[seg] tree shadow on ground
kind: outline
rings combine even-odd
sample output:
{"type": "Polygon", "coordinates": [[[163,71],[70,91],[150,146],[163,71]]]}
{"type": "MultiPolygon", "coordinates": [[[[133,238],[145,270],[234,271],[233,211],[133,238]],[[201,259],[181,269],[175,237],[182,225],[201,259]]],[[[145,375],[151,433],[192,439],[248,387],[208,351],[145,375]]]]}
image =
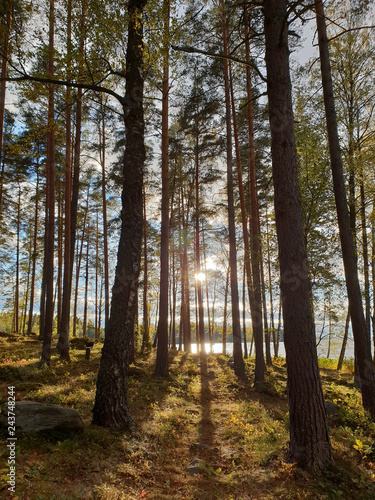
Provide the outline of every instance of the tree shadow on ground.
{"type": "Polygon", "coordinates": [[[215,425],[212,418],[212,402],[213,396],[210,384],[210,377],[208,373],[207,353],[201,352],[200,357],[200,373],[201,389],[200,393],[201,419],[199,423],[199,443],[202,449],[207,451],[212,447],[214,443],[215,425]]]}

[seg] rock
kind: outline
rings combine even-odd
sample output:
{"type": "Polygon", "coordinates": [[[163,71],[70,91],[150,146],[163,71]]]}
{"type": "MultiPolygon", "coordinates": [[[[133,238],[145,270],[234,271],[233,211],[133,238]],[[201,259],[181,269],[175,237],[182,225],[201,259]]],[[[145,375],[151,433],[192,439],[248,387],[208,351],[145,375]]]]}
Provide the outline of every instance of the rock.
{"type": "MultiPolygon", "coordinates": [[[[17,401],[13,411],[16,417],[16,427],[22,431],[31,433],[33,432],[59,430],[74,432],[78,432],[82,431],[84,426],[80,414],[75,410],[62,407],[58,405],[29,401],[17,401]]],[[[2,412],[0,422],[1,426],[7,426],[8,405],[4,404],[2,408],[2,412]]]]}
{"type": "Polygon", "coordinates": [[[192,415],[198,416],[200,413],[200,411],[199,410],[191,409],[186,409],[185,412],[192,415]]]}
{"type": "Polygon", "coordinates": [[[340,408],[336,403],[329,401],[325,401],[325,407],[327,416],[331,417],[335,417],[338,415],[340,408]]]}
{"type": "Polygon", "coordinates": [[[204,460],[200,459],[195,459],[187,466],[186,471],[188,473],[192,475],[197,474],[203,473],[206,469],[206,464],[204,460]]]}
{"type": "Polygon", "coordinates": [[[274,386],[271,382],[267,381],[256,381],[254,384],[254,389],[256,392],[268,394],[272,396],[277,394],[277,392],[274,386]]]}

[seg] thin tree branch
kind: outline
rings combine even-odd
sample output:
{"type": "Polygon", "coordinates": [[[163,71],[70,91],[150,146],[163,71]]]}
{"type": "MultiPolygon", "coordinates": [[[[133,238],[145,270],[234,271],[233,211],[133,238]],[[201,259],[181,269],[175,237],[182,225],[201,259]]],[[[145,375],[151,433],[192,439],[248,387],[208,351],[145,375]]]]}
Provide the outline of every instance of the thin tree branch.
{"type": "Polygon", "coordinates": [[[328,40],[330,42],[343,35],[350,32],[365,29],[371,29],[375,28],[375,25],[372,25],[368,26],[362,26],[346,29],[345,29],[340,26],[338,26],[344,30],[333,37],[328,40]]]}
{"type": "Polygon", "coordinates": [[[230,60],[244,65],[252,67],[261,79],[265,82],[267,81],[256,65],[253,63],[249,64],[245,61],[232,56],[221,54],[217,54],[207,51],[202,50],[194,47],[188,46],[181,46],[171,45],[172,49],[183,52],[200,54],[215,58],[224,59],[230,60]]]}

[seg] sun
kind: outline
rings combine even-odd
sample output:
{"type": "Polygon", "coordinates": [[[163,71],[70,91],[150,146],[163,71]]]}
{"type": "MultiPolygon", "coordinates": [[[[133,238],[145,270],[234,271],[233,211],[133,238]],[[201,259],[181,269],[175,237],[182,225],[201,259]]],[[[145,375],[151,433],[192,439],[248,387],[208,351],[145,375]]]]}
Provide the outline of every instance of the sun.
{"type": "Polygon", "coordinates": [[[197,281],[201,281],[201,282],[205,280],[206,276],[205,273],[201,272],[195,274],[195,280],[197,281]]]}

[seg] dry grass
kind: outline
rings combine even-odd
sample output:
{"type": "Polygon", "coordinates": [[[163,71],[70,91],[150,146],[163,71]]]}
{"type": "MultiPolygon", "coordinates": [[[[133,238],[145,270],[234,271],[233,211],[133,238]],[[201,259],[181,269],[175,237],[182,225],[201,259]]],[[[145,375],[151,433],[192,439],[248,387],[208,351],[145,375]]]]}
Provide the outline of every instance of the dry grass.
{"type": "MultiPolygon", "coordinates": [[[[266,376],[273,388],[266,394],[256,393],[251,386],[253,361],[247,362],[248,381],[238,381],[223,355],[189,355],[175,351],[170,353],[170,376],[166,381],[152,377],[154,352],[149,359],[138,360],[135,368],[131,368],[129,380],[129,405],[138,427],[137,435],[116,434],[90,424],[101,346],[94,346],[90,361],[84,360],[84,350],[74,350],[71,363],[61,363],[54,357],[52,369],[37,370],[41,344],[36,340],[0,337],[0,347],[4,357],[0,362],[1,394],[4,402],[8,384],[16,385],[17,400],[28,399],[59,404],[78,409],[85,423],[85,431],[78,435],[49,435],[19,436],[17,443],[17,498],[24,500],[117,499],[229,500],[264,499],[374,499],[375,450],[373,446],[375,426],[361,408],[358,392],[351,386],[351,372],[338,373],[326,364],[321,374],[326,398],[341,405],[340,415],[330,425],[335,464],[321,476],[312,475],[286,462],[288,415],[284,360],[276,360],[266,376]],[[196,458],[204,460],[205,465],[200,474],[190,475],[186,472],[187,465],[196,458]]],[[[6,480],[7,470],[4,466],[7,452],[2,448],[1,480],[6,480]]],[[[7,499],[5,484],[0,494],[7,499]]]]}

